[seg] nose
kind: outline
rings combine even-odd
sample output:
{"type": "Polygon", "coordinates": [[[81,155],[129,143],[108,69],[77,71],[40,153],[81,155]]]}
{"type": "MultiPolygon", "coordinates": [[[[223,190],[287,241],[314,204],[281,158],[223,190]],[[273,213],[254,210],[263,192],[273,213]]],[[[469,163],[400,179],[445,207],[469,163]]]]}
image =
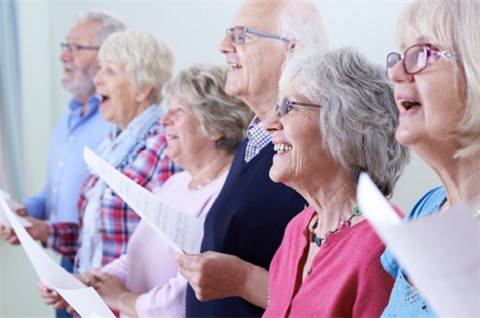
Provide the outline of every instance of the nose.
{"type": "Polygon", "coordinates": [[[392,81],[396,83],[405,82],[410,83],[414,81],[414,76],[411,74],[407,73],[405,69],[403,60],[400,60],[400,61],[396,63],[394,67],[390,70],[388,74],[388,78],[392,81]]]}
{"type": "Polygon", "coordinates": [[[271,134],[276,133],[274,132],[279,131],[283,130],[283,125],[281,121],[281,116],[280,111],[276,111],[268,117],[267,118],[264,122],[264,130],[271,134]]]}
{"type": "Polygon", "coordinates": [[[162,126],[166,126],[171,125],[171,112],[169,109],[160,119],[160,123],[162,126]]]}
{"type": "Polygon", "coordinates": [[[220,43],[218,47],[218,49],[222,54],[232,53],[236,52],[236,49],[232,41],[232,34],[230,33],[226,35],[225,36],[220,43]]]}
{"type": "Polygon", "coordinates": [[[93,82],[97,89],[102,86],[104,85],[104,83],[102,75],[102,68],[99,68],[95,75],[93,79],[93,82]]]}
{"type": "Polygon", "coordinates": [[[71,62],[73,57],[71,53],[68,48],[64,48],[59,58],[62,62],[71,62]]]}

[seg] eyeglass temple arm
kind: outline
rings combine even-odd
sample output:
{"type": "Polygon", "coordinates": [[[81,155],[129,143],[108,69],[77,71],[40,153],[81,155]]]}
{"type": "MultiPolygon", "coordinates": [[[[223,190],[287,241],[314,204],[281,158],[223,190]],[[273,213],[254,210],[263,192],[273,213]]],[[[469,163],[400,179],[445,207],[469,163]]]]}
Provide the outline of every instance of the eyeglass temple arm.
{"type": "Polygon", "coordinates": [[[246,28],[245,27],[245,32],[262,36],[277,39],[282,40],[287,42],[291,42],[288,39],[277,36],[272,35],[257,31],[246,28]]]}
{"type": "Polygon", "coordinates": [[[316,108],[320,108],[323,106],[319,105],[318,105],[306,103],[297,102],[289,101],[288,103],[292,105],[297,105],[307,107],[316,108]]]}

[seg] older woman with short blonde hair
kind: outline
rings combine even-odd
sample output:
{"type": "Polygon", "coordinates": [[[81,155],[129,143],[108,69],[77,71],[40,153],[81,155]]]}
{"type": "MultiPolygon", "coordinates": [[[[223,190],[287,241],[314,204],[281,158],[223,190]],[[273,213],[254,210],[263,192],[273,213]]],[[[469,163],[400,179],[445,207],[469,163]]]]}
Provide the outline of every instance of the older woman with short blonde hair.
{"type": "MultiPolygon", "coordinates": [[[[480,67],[478,56],[480,49],[480,2],[455,0],[445,1],[417,0],[407,6],[398,19],[397,34],[398,45],[403,54],[390,53],[387,58],[388,77],[395,83],[395,97],[400,114],[400,123],[396,133],[396,139],[411,149],[437,173],[443,185],[427,192],[415,205],[404,220],[413,221],[434,214],[441,213],[462,202],[469,202],[476,210],[480,210],[480,67]]],[[[389,303],[381,317],[436,317],[435,313],[421,292],[407,278],[401,266],[387,248],[381,259],[384,269],[396,279],[389,303]]],[[[471,245],[471,253],[478,253],[478,247],[471,245]]],[[[460,248],[469,249],[468,244],[460,248]]]]}
{"type": "MultiPolygon", "coordinates": [[[[174,173],[180,170],[165,154],[166,143],[163,129],[159,122],[164,112],[158,104],[162,101],[161,90],[172,74],[174,58],[173,52],[168,44],[158,36],[144,31],[128,30],[110,35],[101,47],[99,54],[99,70],[94,79],[97,94],[102,98],[99,107],[103,119],[112,123],[111,130],[95,152],[111,165],[137,183],[149,190],[160,187],[174,173]]],[[[51,224],[40,221],[36,223],[33,237],[42,241],[49,247],[76,260],[74,271],[81,274],[109,263],[125,252],[128,242],[141,218],[100,178],[92,170],[81,187],[78,202],[78,208],[80,224],[62,223],[51,224]]],[[[40,282],[38,286],[47,304],[53,304],[57,307],[66,305],[57,297],[40,282]]],[[[85,275],[77,277],[88,285],[92,283],[92,279],[85,275]]]]}

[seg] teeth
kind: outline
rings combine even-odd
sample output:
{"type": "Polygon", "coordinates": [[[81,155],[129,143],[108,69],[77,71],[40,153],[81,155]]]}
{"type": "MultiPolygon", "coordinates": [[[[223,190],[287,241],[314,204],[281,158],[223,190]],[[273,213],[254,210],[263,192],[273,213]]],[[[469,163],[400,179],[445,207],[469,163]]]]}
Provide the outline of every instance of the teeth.
{"type": "Polygon", "coordinates": [[[283,144],[275,144],[274,146],[274,150],[278,152],[279,153],[283,153],[291,150],[292,148],[292,146],[290,146],[283,144]]]}
{"type": "Polygon", "coordinates": [[[236,68],[240,68],[242,67],[238,64],[234,63],[230,63],[230,65],[229,63],[230,69],[236,68]]]}

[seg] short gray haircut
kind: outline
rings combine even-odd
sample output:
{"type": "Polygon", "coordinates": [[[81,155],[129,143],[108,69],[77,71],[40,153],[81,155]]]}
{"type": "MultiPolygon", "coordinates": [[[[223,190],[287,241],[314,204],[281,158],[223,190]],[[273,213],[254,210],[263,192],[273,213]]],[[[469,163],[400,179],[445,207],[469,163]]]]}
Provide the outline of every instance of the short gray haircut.
{"type": "Polygon", "coordinates": [[[480,49],[480,1],[445,0],[417,0],[406,7],[399,17],[397,24],[397,42],[400,48],[405,49],[404,45],[407,37],[422,35],[446,50],[458,54],[455,59],[449,59],[457,68],[457,75],[463,88],[467,93],[466,107],[463,118],[459,123],[452,135],[462,143],[463,148],[457,152],[456,157],[463,157],[480,154],[480,96],[480,62],[478,56],[480,49]]]}
{"type": "Polygon", "coordinates": [[[308,46],[317,45],[325,49],[327,49],[329,45],[329,39],[327,26],[323,18],[316,7],[311,1],[299,0],[285,0],[281,2],[279,12],[278,27],[281,37],[291,40],[297,40],[303,46],[308,46]]]}
{"type": "Polygon", "coordinates": [[[322,146],[331,154],[332,158],[350,172],[352,180],[356,185],[360,172],[365,171],[386,197],[393,193],[394,186],[409,161],[409,149],[395,140],[395,133],[399,123],[399,112],[394,97],[393,84],[387,79],[384,67],[372,63],[362,54],[352,47],[346,47],[327,52],[315,47],[301,49],[287,58],[279,84],[281,92],[294,79],[298,93],[312,103],[322,105],[319,121],[322,134],[322,146]]]}
{"type": "Polygon", "coordinates": [[[99,25],[95,32],[102,42],[112,33],[126,30],[126,26],[122,19],[117,15],[112,13],[105,10],[98,9],[94,9],[89,11],[81,12],[76,15],[75,20],[76,24],[81,24],[91,22],[95,22],[99,25]]]}
{"type": "Polygon", "coordinates": [[[174,98],[185,103],[190,109],[195,117],[199,119],[201,129],[205,137],[209,138],[213,135],[217,134],[220,138],[216,143],[217,149],[223,150],[232,155],[236,150],[245,137],[247,128],[254,115],[253,111],[242,101],[232,96],[227,95],[224,90],[228,68],[225,66],[213,66],[209,67],[201,65],[196,65],[183,70],[163,87],[163,93],[168,104],[174,98]]]}
{"type": "Polygon", "coordinates": [[[116,64],[123,65],[128,76],[135,87],[139,92],[147,89],[151,84],[152,90],[147,99],[151,103],[161,104],[162,99],[161,91],[166,82],[172,77],[174,60],[174,53],[170,46],[162,39],[158,36],[149,32],[134,30],[125,30],[127,31],[117,32],[110,35],[101,47],[98,56],[99,59],[104,59],[116,64]]]}

